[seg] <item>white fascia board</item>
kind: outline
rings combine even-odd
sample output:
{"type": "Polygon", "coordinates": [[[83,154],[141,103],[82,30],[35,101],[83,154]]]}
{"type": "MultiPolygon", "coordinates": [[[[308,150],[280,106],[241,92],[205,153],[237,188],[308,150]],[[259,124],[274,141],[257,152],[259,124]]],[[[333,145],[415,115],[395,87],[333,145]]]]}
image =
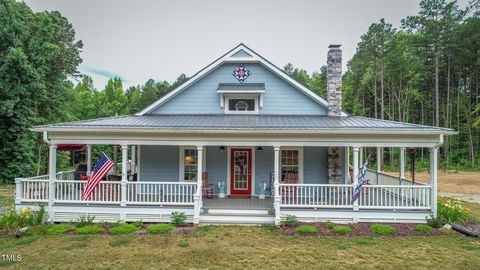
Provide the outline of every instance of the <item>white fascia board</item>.
{"type": "Polygon", "coordinates": [[[226,94],[256,94],[265,93],[265,90],[217,90],[217,93],[226,94]]]}
{"type": "MultiPolygon", "coordinates": [[[[320,104],[328,108],[328,103],[323,99],[307,88],[293,79],[281,70],[259,55],[242,44],[239,45],[228,53],[211,64],[196,74],[191,78],[181,85],[137,114],[135,115],[142,115],[147,114],[185,89],[209,73],[218,66],[224,63],[236,62],[251,63],[260,63],[266,67],[275,74],[289,83],[320,104]],[[243,50],[249,54],[253,57],[231,57],[240,50],[243,50]]],[[[349,115],[342,111],[342,116],[347,116],[349,115]]]]}

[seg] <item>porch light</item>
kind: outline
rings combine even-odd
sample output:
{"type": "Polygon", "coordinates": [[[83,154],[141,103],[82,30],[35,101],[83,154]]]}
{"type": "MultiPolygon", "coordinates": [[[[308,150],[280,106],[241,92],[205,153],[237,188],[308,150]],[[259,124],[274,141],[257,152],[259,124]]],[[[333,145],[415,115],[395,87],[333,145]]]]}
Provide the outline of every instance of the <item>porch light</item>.
{"type": "Polygon", "coordinates": [[[220,152],[223,153],[224,153],[225,149],[225,148],[226,147],[223,146],[219,147],[220,152]]]}
{"type": "Polygon", "coordinates": [[[263,148],[259,146],[260,147],[256,147],[258,148],[256,149],[259,154],[263,154],[263,148]]]}

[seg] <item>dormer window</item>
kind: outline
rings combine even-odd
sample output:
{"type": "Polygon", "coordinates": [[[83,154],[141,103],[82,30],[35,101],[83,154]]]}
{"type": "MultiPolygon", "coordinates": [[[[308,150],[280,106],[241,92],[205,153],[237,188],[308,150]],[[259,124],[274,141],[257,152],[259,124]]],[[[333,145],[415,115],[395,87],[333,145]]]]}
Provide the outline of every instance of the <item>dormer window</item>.
{"type": "Polygon", "coordinates": [[[265,92],[265,86],[263,83],[237,84],[226,83],[224,84],[219,84],[218,91],[216,92],[220,94],[220,106],[224,109],[226,114],[258,114],[260,109],[263,107],[263,95],[265,92]]]}

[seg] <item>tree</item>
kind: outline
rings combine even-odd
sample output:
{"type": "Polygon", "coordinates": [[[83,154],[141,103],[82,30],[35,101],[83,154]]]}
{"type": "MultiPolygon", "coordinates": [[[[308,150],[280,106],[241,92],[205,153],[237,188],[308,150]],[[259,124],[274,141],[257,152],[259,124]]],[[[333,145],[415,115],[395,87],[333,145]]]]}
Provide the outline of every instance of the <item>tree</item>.
{"type": "Polygon", "coordinates": [[[12,181],[14,176],[26,176],[32,174],[34,170],[34,153],[35,145],[40,143],[39,137],[28,129],[33,125],[62,120],[69,117],[64,104],[70,96],[68,89],[71,85],[67,80],[69,76],[77,76],[77,67],[81,61],[79,54],[82,45],[81,41],[75,42],[75,33],[70,23],[57,12],[46,12],[34,13],[25,4],[10,0],[0,0],[0,136],[0,179],[3,183],[12,181]]]}

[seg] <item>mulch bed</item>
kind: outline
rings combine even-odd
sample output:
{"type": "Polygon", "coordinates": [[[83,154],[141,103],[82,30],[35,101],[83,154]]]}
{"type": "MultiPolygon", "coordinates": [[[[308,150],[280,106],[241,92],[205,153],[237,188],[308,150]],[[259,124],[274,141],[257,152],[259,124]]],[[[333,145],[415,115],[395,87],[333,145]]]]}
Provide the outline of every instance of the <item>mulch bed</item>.
{"type": "MultiPolygon", "coordinates": [[[[290,226],[282,225],[280,228],[280,232],[285,235],[304,236],[314,236],[318,235],[325,236],[380,236],[370,230],[372,223],[340,224],[334,224],[336,225],[347,226],[352,228],[352,232],[347,234],[341,234],[335,233],[326,227],[324,223],[317,222],[319,223],[300,223],[294,226],[290,226]],[[315,226],[317,229],[317,234],[299,234],[296,230],[297,227],[302,225],[315,226]]],[[[422,232],[414,230],[417,224],[405,223],[397,223],[391,224],[385,223],[385,225],[389,225],[395,228],[396,232],[391,236],[427,236],[446,235],[447,233],[437,229],[427,232],[422,232]]]]}

